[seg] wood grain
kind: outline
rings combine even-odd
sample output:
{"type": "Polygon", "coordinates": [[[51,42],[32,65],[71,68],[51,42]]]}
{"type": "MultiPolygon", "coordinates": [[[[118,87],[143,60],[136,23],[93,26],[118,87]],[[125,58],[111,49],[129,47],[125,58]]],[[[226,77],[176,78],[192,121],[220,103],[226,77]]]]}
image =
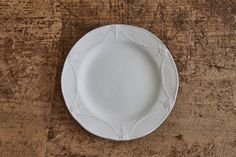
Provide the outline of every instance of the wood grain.
{"type": "Polygon", "coordinates": [[[143,156],[188,157],[192,156],[199,157],[207,156],[222,157],[234,157],[236,153],[236,24],[236,2],[232,0],[211,0],[193,1],[183,0],[179,1],[167,0],[156,1],[152,0],[55,0],[0,0],[0,156],[6,157],[21,156],[42,156],[97,157],[114,156],[119,157],[143,156]],[[172,54],[177,65],[180,77],[180,86],[176,104],[171,114],[163,124],[151,134],[140,139],[126,142],[115,142],[97,137],[84,130],[70,115],[67,110],[61,94],[60,83],[61,70],[65,59],[70,49],[76,41],[89,31],[99,26],[115,23],[121,23],[130,24],[142,27],[152,32],[164,42],[172,54]]]}

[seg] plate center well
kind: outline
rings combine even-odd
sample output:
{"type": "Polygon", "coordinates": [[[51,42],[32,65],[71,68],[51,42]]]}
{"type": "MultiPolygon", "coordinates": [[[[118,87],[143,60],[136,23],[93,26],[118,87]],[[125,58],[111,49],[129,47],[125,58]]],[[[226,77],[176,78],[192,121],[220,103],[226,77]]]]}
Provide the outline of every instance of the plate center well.
{"type": "Polygon", "coordinates": [[[122,122],[123,121],[132,120],[136,119],[145,114],[151,109],[157,99],[161,84],[161,75],[158,67],[153,58],[146,52],[147,50],[137,45],[135,45],[125,41],[110,41],[103,45],[93,49],[83,61],[79,73],[78,90],[83,103],[88,110],[99,118],[122,122]]]}

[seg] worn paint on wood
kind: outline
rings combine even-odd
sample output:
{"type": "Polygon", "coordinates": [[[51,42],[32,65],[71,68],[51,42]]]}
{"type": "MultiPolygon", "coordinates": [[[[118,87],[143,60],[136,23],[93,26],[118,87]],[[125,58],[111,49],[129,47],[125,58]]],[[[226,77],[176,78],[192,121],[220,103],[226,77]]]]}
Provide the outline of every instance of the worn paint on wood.
{"type": "Polygon", "coordinates": [[[200,156],[233,157],[236,153],[236,21],[236,2],[232,0],[211,0],[193,1],[183,0],[179,1],[167,0],[156,1],[152,0],[98,0],[43,0],[0,0],[0,156],[48,156],[92,157],[117,156],[154,156],[178,157],[187,156],[200,156]],[[85,34],[96,27],[113,23],[124,23],[143,27],[152,32],[164,42],[171,52],[177,65],[180,77],[180,86],[176,104],[171,114],[159,128],[149,135],[140,139],[127,142],[115,142],[97,137],[86,132],[70,115],[67,110],[61,94],[60,79],[63,63],[72,45],[85,34]]]}

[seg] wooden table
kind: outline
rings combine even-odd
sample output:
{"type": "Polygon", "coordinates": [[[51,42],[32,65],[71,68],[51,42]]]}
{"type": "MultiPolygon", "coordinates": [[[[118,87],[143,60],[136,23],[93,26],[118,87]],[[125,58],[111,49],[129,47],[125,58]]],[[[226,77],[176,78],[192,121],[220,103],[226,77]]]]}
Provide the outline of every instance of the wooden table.
{"type": "Polygon", "coordinates": [[[104,157],[108,156],[123,157],[136,157],[140,156],[165,157],[201,157],[205,156],[230,157],[236,157],[236,21],[236,0],[215,0],[193,1],[183,0],[179,1],[169,0],[117,0],[37,0],[0,0],[0,157],[52,156],[87,157],[104,157]],[[176,104],[171,114],[163,124],[151,134],[140,139],[126,142],[115,142],[97,137],[84,130],[71,116],[68,112],[61,94],[60,81],[61,73],[64,61],[70,49],[76,41],[89,31],[99,26],[115,23],[121,23],[130,24],[142,27],[152,32],[166,44],[172,54],[177,65],[180,77],[180,86],[176,104]]]}

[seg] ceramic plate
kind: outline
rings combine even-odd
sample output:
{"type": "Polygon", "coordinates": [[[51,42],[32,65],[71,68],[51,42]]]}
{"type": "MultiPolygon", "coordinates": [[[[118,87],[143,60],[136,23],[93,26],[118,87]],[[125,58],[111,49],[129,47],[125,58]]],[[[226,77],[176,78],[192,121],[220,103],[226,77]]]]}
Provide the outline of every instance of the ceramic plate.
{"type": "Polygon", "coordinates": [[[76,120],[88,131],[98,136],[114,140],[129,140],[138,138],[147,135],[157,128],[168,116],[174,105],[178,88],[178,75],[176,67],[172,57],[165,45],[156,37],[151,33],[144,29],[134,26],[117,24],[100,27],[91,31],[84,36],[74,45],[66,59],[63,69],[61,83],[64,99],[69,111],[76,120]]]}

